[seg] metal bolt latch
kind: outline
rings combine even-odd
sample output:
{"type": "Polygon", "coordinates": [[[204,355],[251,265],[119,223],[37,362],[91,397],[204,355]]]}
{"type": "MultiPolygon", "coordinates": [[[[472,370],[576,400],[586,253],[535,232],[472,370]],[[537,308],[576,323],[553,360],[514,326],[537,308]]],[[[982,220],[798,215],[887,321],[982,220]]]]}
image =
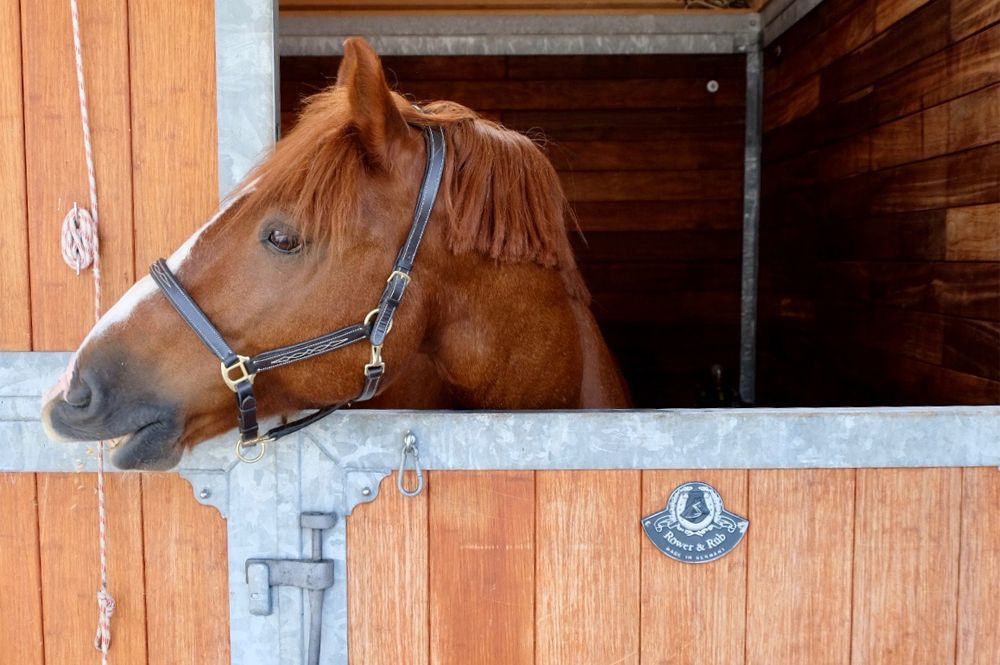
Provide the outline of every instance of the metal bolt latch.
{"type": "Polygon", "coordinates": [[[249,613],[260,616],[269,615],[273,612],[271,586],[293,586],[309,591],[310,619],[310,632],[307,663],[311,665],[318,664],[321,638],[323,592],[334,584],[334,561],[322,558],[322,535],[325,530],[334,527],[337,519],[335,514],[316,512],[308,512],[300,514],[300,526],[311,531],[311,558],[306,560],[253,558],[247,560],[245,568],[250,600],[249,613]]]}

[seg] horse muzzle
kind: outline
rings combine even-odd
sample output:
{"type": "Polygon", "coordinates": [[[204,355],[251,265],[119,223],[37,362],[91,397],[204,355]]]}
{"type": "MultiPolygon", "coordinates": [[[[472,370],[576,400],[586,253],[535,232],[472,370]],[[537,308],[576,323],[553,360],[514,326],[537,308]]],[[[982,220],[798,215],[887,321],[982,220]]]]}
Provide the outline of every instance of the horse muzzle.
{"type": "MultiPolygon", "coordinates": [[[[178,408],[146,389],[131,389],[108,369],[99,369],[90,366],[80,369],[72,368],[67,380],[63,380],[47,397],[42,409],[42,425],[51,439],[58,441],[106,440],[113,446],[112,461],[117,467],[124,469],[166,470],[175,467],[184,452],[179,442],[183,429],[178,408]]],[[[111,368],[122,367],[121,363],[110,363],[111,368]]]]}

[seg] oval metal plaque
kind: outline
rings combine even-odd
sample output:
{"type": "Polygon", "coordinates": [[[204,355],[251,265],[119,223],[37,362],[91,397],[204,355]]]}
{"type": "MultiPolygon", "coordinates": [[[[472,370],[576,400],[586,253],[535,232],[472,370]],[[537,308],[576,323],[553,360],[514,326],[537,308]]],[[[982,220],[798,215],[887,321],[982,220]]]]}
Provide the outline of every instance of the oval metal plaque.
{"type": "Polygon", "coordinates": [[[646,534],[659,550],[673,559],[686,563],[705,563],[716,560],[734,549],[744,536],[750,522],[745,518],[725,510],[721,496],[715,488],[703,482],[688,482],[677,487],[669,496],[665,509],[642,518],[642,525],[646,534]]]}

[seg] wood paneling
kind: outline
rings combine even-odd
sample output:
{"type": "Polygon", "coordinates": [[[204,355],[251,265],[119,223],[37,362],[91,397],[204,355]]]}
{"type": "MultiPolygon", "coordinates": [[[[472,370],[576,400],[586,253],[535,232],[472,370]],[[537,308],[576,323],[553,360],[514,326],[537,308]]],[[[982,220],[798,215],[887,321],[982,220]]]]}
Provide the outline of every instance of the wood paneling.
{"type": "Polygon", "coordinates": [[[749,513],[751,523],[748,547],[749,551],[746,664],[751,665],[770,665],[776,663],[808,663],[818,665],[850,665],[851,613],[855,474],[853,470],[804,470],[798,471],[750,470],[749,513]]]}
{"type": "Polygon", "coordinates": [[[426,491],[417,497],[405,497],[396,490],[394,475],[382,480],[376,502],[357,506],[347,520],[347,544],[350,552],[365,552],[367,556],[350,556],[348,561],[349,661],[369,665],[428,665],[430,652],[428,566],[428,496],[435,491],[437,473],[429,473],[426,491]]]}
{"type": "MultiPolygon", "coordinates": [[[[50,665],[99,661],[93,642],[98,620],[97,592],[99,587],[98,524],[94,473],[39,474],[37,489],[45,663],[50,665]]],[[[112,639],[109,655],[113,662],[146,664],[147,631],[144,577],[142,493],[138,474],[108,474],[107,485],[109,590],[117,606],[112,619],[112,639]]],[[[159,649],[171,648],[152,641],[159,649]]],[[[175,589],[179,593],[188,593],[188,589],[175,589]]]]}
{"type": "Polygon", "coordinates": [[[131,42],[132,112],[136,274],[143,274],[156,258],[168,255],[207,220],[218,204],[214,15],[210,7],[197,0],[180,0],[166,3],[130,3],[129,25],[131,42]],[[184,30],[165,29],[165,26],[184,26],[184,30]]]}
{"type": "MultiPolygon", "coordinates": [[[[78,104],[69,6],[59,0],[41,0],[21,3],[25,146],[31,282],[33,349],[38,350],[66,350],[76,348],[94,322],[93,287],[89,271],[77,276],[61,258],[60,237],[62,219],[74,202],[90,207],[78,104]]],[[[132,186],[130,126],[130,100],[128,16],[124,0],[82,4],[80,13],[84,62],[98,186],[102,267],[102,291],[106,306],[115,301],[133,281],[132,242],[132,186]]]]}
{"type": "Polygon", "coordinates": [[[777,119],[765,132],[761,242],[761,398],[773,404],[901,404],[994,403],[1000,400],[996,321],[1000,315],[1000,97],[1000,26],[985,5],[954,0],[883,0],[860,7],[855,0],[829,0],[770,47],[765,65],[770,87],[765,105],[777,119]],[[800,90],[811,77],[819,79],[818,105],[803,114],[789,112],[800,104],[800,90]]]}
{"type": "Polygon", "coordinates": [[[20,665],[42,665],[44,661],[41,596],[41,580],[39,566],[39,545],[35,475],[26,473],[2,473],[0,477],[0,506],[3,510],[3,517],[0,521],[0,574],[5,579],[4,592],[0,594],[0,614],[3,618],[5,636],[4,658],[20,665]]]}
{"type": "MultiPolygon", "coordinates": [[[[644,536],[641,551],[641,662],[650,665],[679,665],[685,663],[698,663],[706,665],[738,665],[744,662],[746,619],[747,548],[744,543],[718,561],[701,565],[682,564],[665,556],[644,536]]],[[[642,516],[662,510],[670,493],[679,485],[696,480],[709,483],[721,493],[727,510],[747,517],[747,471],[743,470],[643,471],[642,516]]]]}
{"type": "Polygon", "coordinates": [[[532,662],[534,656],[535,528],[535,473],[530,471],[513,472],[442,472],[433,474],[433,489],[430,493],[429,519],[431,663],[437,665],[463,665],[467,663],[490,663],[494,665],[518,665],[532,662]]]}
{"type": "MultiPolygon", "coordinates": [[[[457,13],[478,15],[504,13],[611,13],[686,12],[684,0],[604,0],[595,3],[584,0],[493,0],[408,0],[392,3],[382,0],[356,0],[350,3],[334,2],[327,0],[281,0],[280,8],[282,15],[298,15],[445,14],[457,13]]],[[[716,10],[724,12],[746,12],[745,8],[732,10],[716,10]]]]}
{"type": "Polygon", "coordinates": [[[198,503],[194,498],[190,483],[176,474],[147,474],[142,477],[143,550],[146,586],[148,661],[150,665],[196,664],[201,665],[224,665],[230,662],[229,635],[229,607],[227,537],[225,521],[215,509],[198,503]]]}
{"type": "Polygon", "coordinates": [[[25,192],[24,120],[23,115],[21,49],[19,4],[18,0],[8,0],[0,4],[0,42],[6,46],[0,50],[0,209],[5,210],[0,224],[0,253],[5,258],[0,263],[0,290],[5,296],[0,299],[0,319],[5,323],[0,329],[0,350],[26,350],[31,348],[30,290],[28,263],[28,231],[25,192]]]}
{"type": "Polygon", "coordinates": [[[639,664],[640,618],[640,509],[641,479],[639,471],[593,471],[563,472],[548,471],[536,473],[536,529],[545,536],[537,541],[535,662],[539,665],[562,665],[566,663],[616,663],[635,665],[639,664]]]}
{"type": "Polygon", "coordinates": [[[992,508],[1000,504],[1000,471],[994,468],[963,469],[960,583],[958,598],[958,634],[957,665],[992,665],[1000,651],[1000,632],[995,629],[1000,623],[1000,597],[994,592],[1000,585],[1000,512],[992,508]]]}
{"type": "Polygon", "coordinates": [[[865,470],[857,473],[852,662],[898,665],[953,663],[956,651],[956,615],[961,517],[962,473],[960,469],[865,470]]]}

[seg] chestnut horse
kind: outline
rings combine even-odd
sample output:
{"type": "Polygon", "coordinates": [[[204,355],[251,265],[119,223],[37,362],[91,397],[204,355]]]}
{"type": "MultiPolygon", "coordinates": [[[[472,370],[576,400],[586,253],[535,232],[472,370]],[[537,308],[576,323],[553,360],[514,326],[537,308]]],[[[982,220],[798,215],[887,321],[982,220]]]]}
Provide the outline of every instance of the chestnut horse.
{"type": "MultiPolygon", "coordinates": [[[[567,234],[568,204],[553,167],[535,143],[454,103],[436,102],[418,109],[389,89],[377,54],[361,39],[348,39],[335,86],[311,98],[298,123],[209,222],[170,257],[167,264],[235,350],[248,354],[289,344],[359,321],[378,301],[397,250],[407,235],[426,158],[422,126],[441,127],[447,144],[445,172],[407,292],[384,346],[385,378],[370,406],[380,408],[514,409],[611,408],[628,406],[627,389],[590,311],[588,293],[576,266],[567,234]]],[[[120,468],[167,469],[177,464],[184,449],[234,427],[233,396],[219,377],[219,365],[147,276],[137,282],[89,333],[43,407],[43,422],[51,437],[73,440],[118,438],[112,460],[120,468]]],[[[360,343],[258,376],[255,387],[261,415],[282,415],[345,401],[357,394],[369,349],[360,343]]]]}

